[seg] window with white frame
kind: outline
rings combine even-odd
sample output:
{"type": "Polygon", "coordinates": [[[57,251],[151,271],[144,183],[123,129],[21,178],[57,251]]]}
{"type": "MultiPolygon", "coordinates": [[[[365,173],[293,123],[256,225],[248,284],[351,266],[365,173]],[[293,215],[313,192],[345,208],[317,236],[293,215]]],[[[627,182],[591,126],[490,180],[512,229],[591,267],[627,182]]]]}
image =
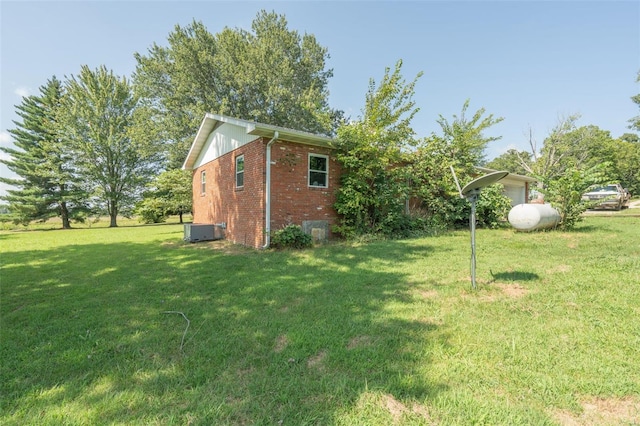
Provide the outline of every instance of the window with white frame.
{"type": "Polygon", "coordinates": [[[236,188],[240,188],[244,186],[244,155],[241,155],[235,158],[235,168],[236,188]]]}
{"type": "Polygon", "coordinates": [[[324,155],[316,154],[309,154],[309,158],[308,165],[309,163],[308,176],[308,185],[311,187],[328,188],[328,156],[324,155]]]}
{"type": "Polygon", "coordinates": [[[206,192],[206,171],[201,171],[201,195],[204,195],[206,192]]]}

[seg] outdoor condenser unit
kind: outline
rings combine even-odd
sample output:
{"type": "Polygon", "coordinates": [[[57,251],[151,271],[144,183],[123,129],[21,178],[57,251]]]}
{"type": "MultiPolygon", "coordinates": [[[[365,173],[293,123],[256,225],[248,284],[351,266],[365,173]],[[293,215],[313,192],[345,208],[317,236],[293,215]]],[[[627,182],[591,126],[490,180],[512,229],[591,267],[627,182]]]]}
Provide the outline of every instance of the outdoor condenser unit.
{"type": "Polygon", "coordinates": [[[209,241],[223,239],[224,237],[224,230],[223,226],[215,224],[184,224],[184,240],[192,243],[200,241],[209,241]]]}

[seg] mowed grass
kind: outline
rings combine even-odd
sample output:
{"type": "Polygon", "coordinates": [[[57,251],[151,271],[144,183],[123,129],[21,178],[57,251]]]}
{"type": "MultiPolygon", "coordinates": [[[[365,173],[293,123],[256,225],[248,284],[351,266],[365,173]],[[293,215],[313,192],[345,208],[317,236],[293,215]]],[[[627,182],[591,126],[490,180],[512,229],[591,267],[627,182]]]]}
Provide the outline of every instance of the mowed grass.
{"type": "Polygon", "coordinates": [[[181,225],[167,225],[1,233],[0,423],[8,425],[151,424],[367,425],[416,424],[638,424],[640,420],[640,217],[587,217],[574,232],[517,233],[511,230],[477,230],[478,290],[470,289],[468,230],[436,237],[362,244],[334,244],[300,252],[259,252],[219,243],[183,244],[181,225]]]}

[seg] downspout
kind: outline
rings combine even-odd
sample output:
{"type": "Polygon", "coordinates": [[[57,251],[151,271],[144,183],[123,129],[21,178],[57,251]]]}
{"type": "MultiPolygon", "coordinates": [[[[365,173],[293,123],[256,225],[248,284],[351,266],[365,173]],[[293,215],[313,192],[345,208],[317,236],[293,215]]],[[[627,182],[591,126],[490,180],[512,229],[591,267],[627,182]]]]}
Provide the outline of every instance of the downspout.
{"type": "Polygon", "coordinates": [[[265,243],[262,249],[267,249],[270,245],[270,233],[271,211],[271,149],[272,145],[276,142],[279,136],[279,132],[275,131],[273,136],[271,140],[267,143],[266,148],[266,168],[265,191],[265,243]]]}

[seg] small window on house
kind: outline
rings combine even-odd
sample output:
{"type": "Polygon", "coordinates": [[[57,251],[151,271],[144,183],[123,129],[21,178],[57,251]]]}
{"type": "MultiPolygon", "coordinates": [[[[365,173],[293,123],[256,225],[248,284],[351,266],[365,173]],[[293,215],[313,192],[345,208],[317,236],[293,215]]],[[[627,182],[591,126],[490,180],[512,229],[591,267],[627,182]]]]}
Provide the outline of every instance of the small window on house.
{"type": "Polygon", "coordinates": [[[201,193],[203,196],[206,192],[206,173],[205,171],[201,171],[201,193]]]}
{"type": "Polygon", "coordinates": [[[239,188],[244,186],[244,155],[241,155],[237,157],[236,158],[235,165],[236,163],[235,171],[236,183],[236,187],[239,188]]]}
{"type": "Polygon", "coordinates": [[[308,182],[309,186],[314,187],[320,187],[324,188],[328,187],[328,156],[324,155],[313,154],[309,154],[309,171],[308,175],[309,179],[308,182]]]}

